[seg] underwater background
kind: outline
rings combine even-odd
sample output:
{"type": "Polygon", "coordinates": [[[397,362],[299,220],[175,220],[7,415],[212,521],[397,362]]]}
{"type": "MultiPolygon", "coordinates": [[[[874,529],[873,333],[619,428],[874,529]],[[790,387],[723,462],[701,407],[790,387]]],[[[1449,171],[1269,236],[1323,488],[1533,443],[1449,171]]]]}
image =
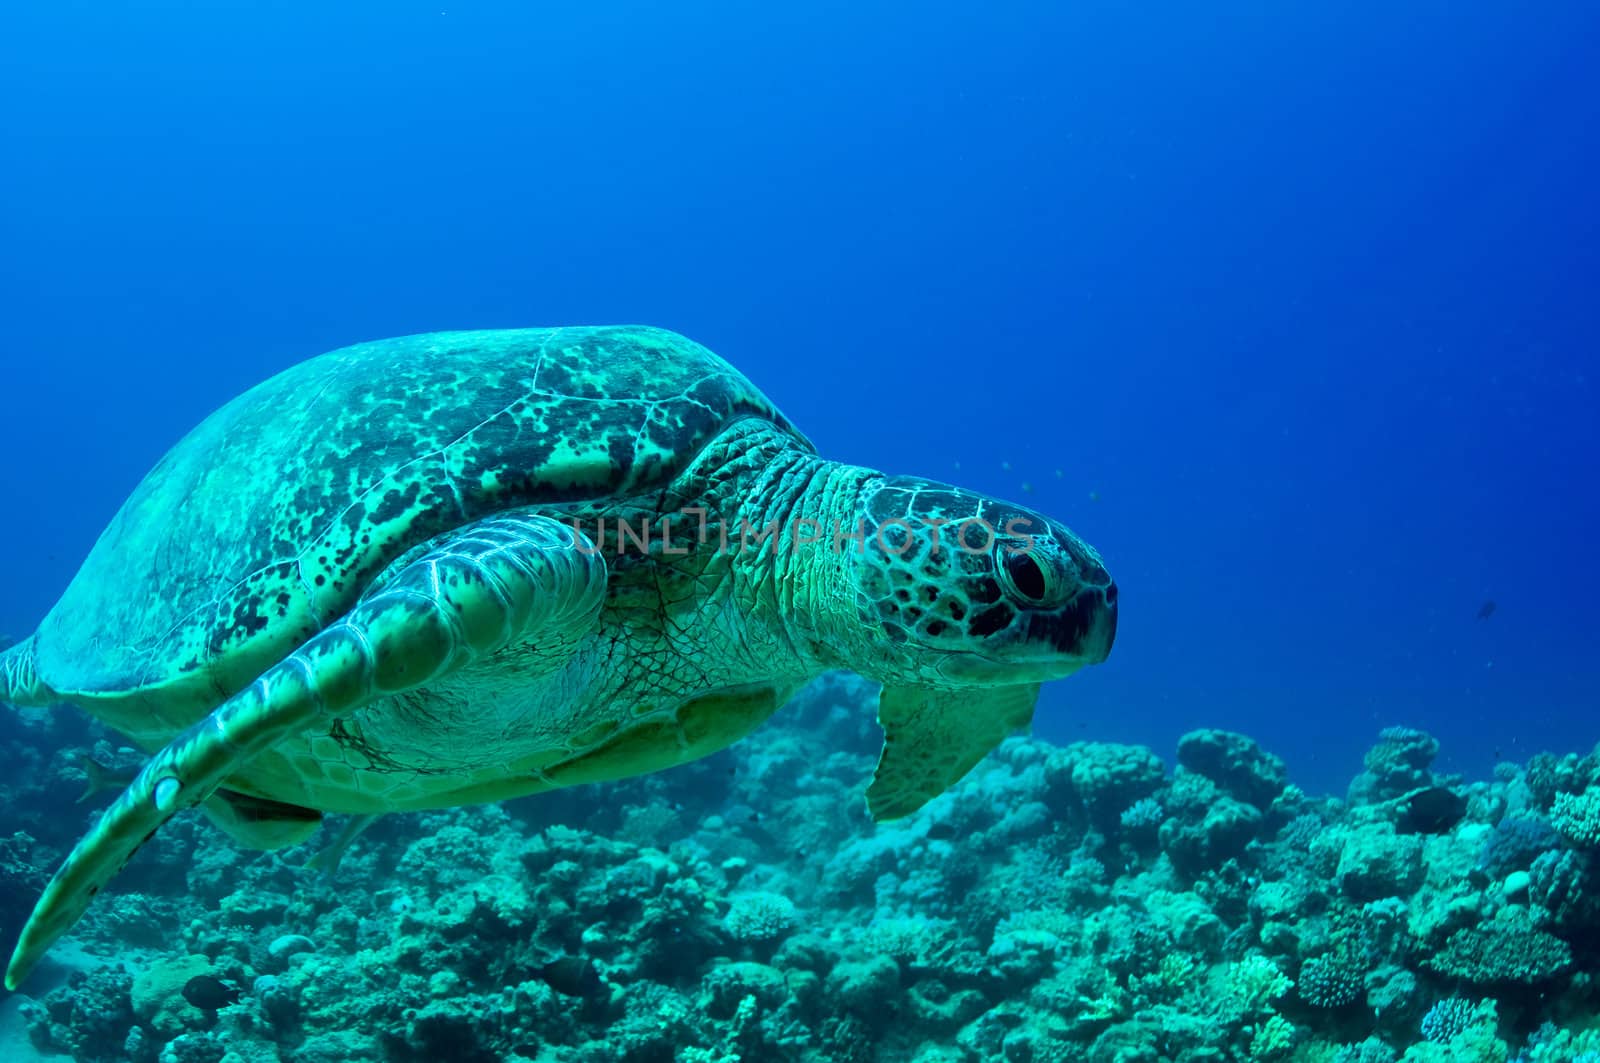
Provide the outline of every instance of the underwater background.
{"type": "MultiPolygon", "coordinates": [[[[1065,521],[1101,550],[1122,591],[1119,642],[1108,663],[1045,689],[1033,727],[907,824],[873,828],[859,804],[878,744],[869,689],[834,678],[742,746],[662,777],[379,824],[328,880],[298,870],[308,853],[243,854],[191,816],[166,829],[84,920],[78,960],[4,1005],[20,1044],[88,1059],[1096,1059],[1596,1059],[1600,922],[1600,733],[1597,352],[1600,347],[1600,12],[1588,4],[996,4],[13,3],[0,16],[0,305],[5,309],[0,632],[23,638],[49,609],[124,496],[182,434],[222,402],[299,359],[356,341],[440,329],[639,321],[684,331],[743,369],[828,456],[1011,496],[1065,521]],[[241,987],[241,1002],[199,1009],[176,992],[198,973],[241,987]]],[[[126,760],[114,735],[68,710],[5,713],[0,921],[7,945],[57,860],[91,821],[79,756],[126,760]]]]}

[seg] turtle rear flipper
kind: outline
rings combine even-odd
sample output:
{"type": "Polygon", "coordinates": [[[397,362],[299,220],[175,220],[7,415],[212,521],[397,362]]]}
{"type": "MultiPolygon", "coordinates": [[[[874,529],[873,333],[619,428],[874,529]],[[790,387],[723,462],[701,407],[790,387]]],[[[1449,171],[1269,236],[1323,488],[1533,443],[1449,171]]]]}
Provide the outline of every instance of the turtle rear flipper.
{"type": "Polygon", "coordinates": [[[337,871],[340,863],[354,841],[369,827],[380,818],[380,814],[373,813],[356,815],[350,818],[334,839],[310,858],[304,866],[308,870],[330,877],[337,871]]]}
{"type": "Polygon", "coordinates": [[[61,699],[39,677],[35,659],[35,640],[31,637],[0,651],[0,701],[18,706],[47,706],[61,699]]]}
{"type": "Polygon", "coordinates": [[[212,824],[229,836],[235,843],[247,849],[269,851],[299,844],[307,840],[320,828],[323,816],[319,810],[242,793],[225,788],[218,789],[201,804],[201,809],[212,824]]]}
{"type": "Polygon", "coordinates": [[[20,936],[6,973],[5,985],[13,990],[53,942],[73,925],[97,894],[159,827],[179,811],[207,800],[244,761],[288,736],[331,721],[378,698],[416,688],[493,653],[536,630],[541,663],[556,668],[595,626],[605,593],[606,569],[602,556],[572,529],[546,518],[508,514],[466,527],[407,565],[351,610],[158,752],[68,856],[40,898],[20,936]]]}

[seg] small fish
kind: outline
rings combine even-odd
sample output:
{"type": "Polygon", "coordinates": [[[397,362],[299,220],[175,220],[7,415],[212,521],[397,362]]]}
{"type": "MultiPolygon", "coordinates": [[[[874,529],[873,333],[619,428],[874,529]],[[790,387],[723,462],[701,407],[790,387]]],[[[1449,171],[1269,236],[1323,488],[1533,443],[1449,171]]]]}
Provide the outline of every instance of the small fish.
{"type": "Polygon", "coordinates": [[[187,981],[180,992],[185,1000],[200,1010],[214,1013],[222,1008],[239,1003],[241,998],[241,990],[210,975],[198,975],[187,981]]]}
{"type": "Polygon", "coordinates": [[[603,985],[599,972],[591,959],[581,956],[563,956],[542,966],[538,971],[539,977],[553,990],[564,995],[592,999],[600,995],[603,985]]]}
{"type": "Polygon", "coordinates": [[[119,772],[99,762],[90,756],[84,755],[79,758],[79,766],[86,776],[87,781],[85,789],[75,803],[82,803],[102,791],[114,789],[120,791],[126,788],[134,779],[134,772],[119,772]]]}
{"type": "Polygon", "coordinates": [[[1434,786],[1416,790],[1400,799],[1400,812],[1395,826],[1400,833],[1421,834],[1442,834],[1447,832],[1463,819],[1468,808],[1465,797],[1445,787],[1434,786]]]}
{"type": "Polygon", "coordinates": [[[1481,604],[1476,615],[1477,620],[1481,621],[1490,618],[1496,610],[1497,604],[1494,600],[1488,599],[1481,604]]]}

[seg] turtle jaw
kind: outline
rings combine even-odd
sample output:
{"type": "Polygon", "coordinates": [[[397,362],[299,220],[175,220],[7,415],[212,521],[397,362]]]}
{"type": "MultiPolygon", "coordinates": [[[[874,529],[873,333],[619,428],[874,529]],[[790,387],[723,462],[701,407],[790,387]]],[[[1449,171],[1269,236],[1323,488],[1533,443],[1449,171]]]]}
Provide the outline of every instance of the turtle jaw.
{"type": "Polygon", "coordinates": [[[937,676],[947,685],[954,687],[995,687],[1047,682],[1068,677],[1091,662],[1064,658],[1058,655],[1047,655],[1030,658],[1002,658],[973,653],[952,653],[940,660],[936,667],[937,676]]]}
{"type": "Polygon", "coordinates": [[[1108,579],[1103,585],[1087,585],[1065,606],[1056,610],[1034,612],[1028,615],[1024,645],[1048,646],[1061,656],[1078,662],[1077,666],[1103,663],[1109,656],[1116,636],[1119,592],[1116,584],[1108,579]]]}
{"type": "Polygon", "coordinates": [[[935,667],[943,681],[962,686],[994,686],[1053,681],[1069,676],[1086,666],[1103,663],[1111,652],[1117,628],[1117,588],[1113,581],[1102,587],[1086,586],[1068,605],[1056,610],[1035,612],[1026,617],[1022,636],[1014,641],[996,641],[979,649],[944,654],[935,667]]]}

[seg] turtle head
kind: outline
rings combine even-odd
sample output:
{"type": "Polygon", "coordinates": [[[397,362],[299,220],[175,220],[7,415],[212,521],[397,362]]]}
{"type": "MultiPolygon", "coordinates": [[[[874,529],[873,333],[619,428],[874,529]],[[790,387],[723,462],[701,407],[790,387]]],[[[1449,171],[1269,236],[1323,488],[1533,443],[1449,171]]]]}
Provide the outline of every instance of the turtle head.
{"type": "Polygon", "coordinates": [[[1063,525],[1026,508],[941,483],[909,477],[886,477],[869,482],[860,496],[860,527],[851,558],[858,619],[867,628],[869,661],[850,665],[884,684],[918,684],[942,687],[1007,686],[1053,680],[1105,659],[1111,650],[1117,622],[1117,588],[1095,551],[1063,525]]]}

